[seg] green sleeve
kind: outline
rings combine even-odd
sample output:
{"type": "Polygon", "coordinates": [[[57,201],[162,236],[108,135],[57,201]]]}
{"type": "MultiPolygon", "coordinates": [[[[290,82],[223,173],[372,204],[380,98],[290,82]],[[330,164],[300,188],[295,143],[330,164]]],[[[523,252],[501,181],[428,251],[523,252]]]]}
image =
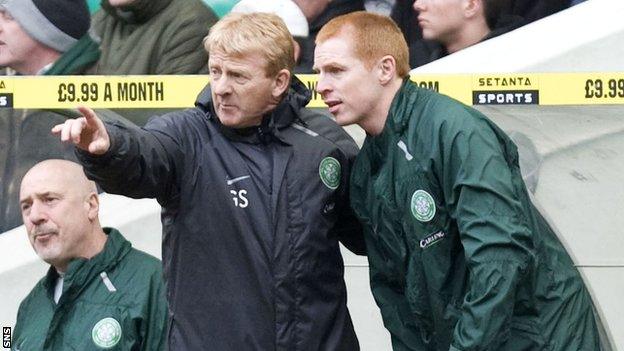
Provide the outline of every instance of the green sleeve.
{"type": "Polygon", "coordinates": [[[516,290],[530,259],[533,245],[530,232],[525,222],[519,191],[515,178],[517,174],[506,157],[505,144],[486,121],[476,118],[467,110],[465,116],[452,121],[439,130],[440,159],[437,166],[445,196],[452,218],[456,220],[460,237],[465,253],[469,275],[467,292],[463,302],[459,319],[455,327],[451,350],[497,350],[499,343],[504,342],[501,338],[508,331],[515,301],[516,290]]]}
{"type": "Polygon", "coordinates": [[[23,302],[22,302],[19,307],[15,326],[13,330],[11,344],[11,350],[16,350],[17,348],[17,342],[19,339],[20,334],[21,330],[22,316],[21,317],[22,311],[22,306],[23,302]]]}
{"type": "Polygon", "coordinates": [[[207,12],[211,15],[204,17],[189,18],[178,24],[176,29],[168,39],[157,66],[154,74],[202,74],[207,73],[208,56],[203,46],[203,39],[208,33],[209,28],[218,20],[211,12],[207,12]]]}

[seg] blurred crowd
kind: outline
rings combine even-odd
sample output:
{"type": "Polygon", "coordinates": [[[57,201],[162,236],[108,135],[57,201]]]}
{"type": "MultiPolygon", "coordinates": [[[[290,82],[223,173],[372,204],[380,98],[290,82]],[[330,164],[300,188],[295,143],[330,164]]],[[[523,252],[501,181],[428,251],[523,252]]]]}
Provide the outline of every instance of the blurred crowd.
{"type": "Polygon", "coordinates": [[[311,73],[315,38],[320,28],[332,18],[354,11],[368,11],[390,16],[401,28],[410,47],[410,66],[414,68],[477,43],[502,34],[576,4],[579,0],[262,0],[254,1],[234,0],[1,0],[0,4],[2,13],[0,20],[0,67],[8,68],[8,74],[32,75],[71,74],[200,74],[206,72],[207,54],[199,48],[210,27],[221,17],[231,11],[246,12],[272,12],[284,19],[296,40],[298,53],[296,73],[311,73]]]}

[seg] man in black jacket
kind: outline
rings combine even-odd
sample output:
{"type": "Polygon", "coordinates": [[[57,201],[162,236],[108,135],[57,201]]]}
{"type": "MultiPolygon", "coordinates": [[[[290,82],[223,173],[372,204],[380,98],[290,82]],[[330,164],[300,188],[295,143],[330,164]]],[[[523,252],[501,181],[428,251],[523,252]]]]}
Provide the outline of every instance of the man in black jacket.
{"type": "Polygon", "coordinates": [[[198,97],[196,108],[169,114],[152,120],[143,128],[104,123],[88,108],[78,108],[84,117],[56,126],[52,131],[61,135],[61,140],[73,142],[89,177],[99,182],[106,191],[137,197],[154,197],[163,207],[163,261],[168,293],[170,331],[168,345],[171,350],[359,350],[347,307],[339,240],[356,253],[365,253],[361,230],[348,205],[348,178],[357,147],[344,131],[329,118],[305,109],[311,93],[291,74],[294,64],[293,44],[283,21],[271,14],[237,14],[227,16],[215,25],[204,42],[209,55],[210,85],[198,97]]]}

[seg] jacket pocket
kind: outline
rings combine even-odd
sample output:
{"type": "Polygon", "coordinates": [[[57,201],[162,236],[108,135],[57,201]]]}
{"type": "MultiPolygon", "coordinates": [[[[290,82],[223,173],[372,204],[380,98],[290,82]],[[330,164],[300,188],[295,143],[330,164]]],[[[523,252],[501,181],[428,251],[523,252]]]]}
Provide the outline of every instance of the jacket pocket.
{"type": "Polygon", "coordinates": [[[553,349],[546,342],[541,333],[539,328],[533,323],[529,321],[523,321],[516,319],[511,322],[509,338],[502,349],[506,350],[521,351],[550,351],[553,349]]]}
{"type": "Polygon", "coordinates": [[[138,326],[134,324],[129,312],[124,306],[118,305],[109,305],[85,302],[81,301],[76,304],[72,310],[67,316],[66,320],[65,337],[71,347],[77,350],[129,350],[139,346],[141,341],[138,332],[138,326]]]}

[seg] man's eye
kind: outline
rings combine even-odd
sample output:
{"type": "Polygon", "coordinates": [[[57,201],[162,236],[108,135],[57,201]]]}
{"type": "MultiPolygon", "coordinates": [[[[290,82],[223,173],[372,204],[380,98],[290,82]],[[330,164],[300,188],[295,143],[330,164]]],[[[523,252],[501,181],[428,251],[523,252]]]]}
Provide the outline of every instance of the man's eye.
{"type": "Polygon", "coordinates": [[[13,18],[8,12],[4,11],[2,11],[2,17],[4,20],[11,21],[13,20],[13,18]]]}
{"type": "Polygon", "coordinates": [[[231,76],[236,82],[241,84],[246,82],[248,80],[247,77],[239,73],[232,73],[231,76]]]}

